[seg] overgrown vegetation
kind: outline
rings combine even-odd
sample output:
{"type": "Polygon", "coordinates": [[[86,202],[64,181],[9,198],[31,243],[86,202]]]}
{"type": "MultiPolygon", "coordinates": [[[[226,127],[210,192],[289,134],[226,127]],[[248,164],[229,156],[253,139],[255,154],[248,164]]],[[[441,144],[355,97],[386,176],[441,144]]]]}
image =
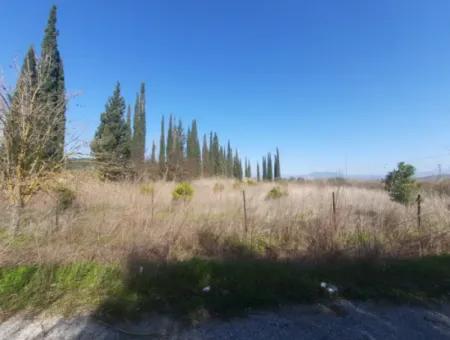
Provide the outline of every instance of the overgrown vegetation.
{"type": "Polygon", "coordinates": [[[181,262],[157,263],[131,257],[125,269],[91,263],[81,263],[66,265],[35,265],[0,268],[0,305],[4,315],[24,309],[39,311],[44,308],[52,308],[56,312],[73,313],[80,310],[95,309],[99,317],[137,317],[144,312],[169,312],[188,319],[196,319],[200,312],[209,316],[226,315],[245,312],[252,308],[263,308],[295,303],[307,303],[326,300],[330,297],[320,287],[320,281],[330,282],[338,286],[338,297],[357,299],[387,299],[405,302],[416,302],[433,299],[449,300],[450,255],[410,260],[393,260],[376,263],[361,262],[336,265],[324,265],[313,267],[303,266],[293,262],[278,262],[249,260],[231,261],[219,261],[196,259],[181,262]]]}

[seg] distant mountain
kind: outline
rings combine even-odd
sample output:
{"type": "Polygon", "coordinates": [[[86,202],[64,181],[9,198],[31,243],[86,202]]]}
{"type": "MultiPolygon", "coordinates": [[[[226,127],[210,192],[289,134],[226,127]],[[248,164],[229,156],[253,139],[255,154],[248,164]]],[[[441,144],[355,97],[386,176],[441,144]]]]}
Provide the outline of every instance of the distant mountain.
{"type": "Polygon", "coordinates": [[[343,178],[357,180],[379,180],[383,178],[384,177],[380,175],[362,174],[349,174],[344,176],[342,173],[336,172],[313,172],[311,173],[306,175],[300,176],[306,179],[324,179],[343,178]]]}

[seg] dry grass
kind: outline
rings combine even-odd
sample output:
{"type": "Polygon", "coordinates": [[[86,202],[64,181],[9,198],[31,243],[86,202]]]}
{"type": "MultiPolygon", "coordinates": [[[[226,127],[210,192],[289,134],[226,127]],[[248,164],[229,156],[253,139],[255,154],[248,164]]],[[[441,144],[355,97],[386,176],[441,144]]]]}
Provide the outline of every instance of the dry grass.
{"type": "MultiPolygon", "coordinates": [[[[383,190],[358,186],[335,186],[331,184],[299,183],[280,184],[289,194],[278,199],[266,200],[267,192],[274,187],[274,183],[240,184],[222,179],[202,179],[193,182],[194,195],[191,201],[172,202],[174,183],[156,182],[142,190],[143,183],[103,183],[87,172],[72,172],[65,175],[64,183],[76,192],[76,203],[60,215],[56,226],[54,198],[43,192],[34,198],[26,212],[26,221],[23,234],[13,239],[0,229],[0,264],[71,262],[82,260],[94,260],[107,263],[120,263],[133,252],[151,260],[186,259],[196,256],[223,258],[231,257],[300,258],[310,260],[336,259],[342,257],[405,257],[423,254],[440,254],[450,251],[450,197],[429,191],[424,194],[422,228],[417,228],[415,207],[406,207],[390,201],[388,196],[383,190]],[[248,232],[245,234],[242,202],[242,192],[245,188],[247,199],[248,232]],[[331,196],[334,190],[337,198],[336,224],[333,220],[331,196]]],[[[5,202],[0,202],[0,227],[7,228],[8,214],[5,202]]]]}

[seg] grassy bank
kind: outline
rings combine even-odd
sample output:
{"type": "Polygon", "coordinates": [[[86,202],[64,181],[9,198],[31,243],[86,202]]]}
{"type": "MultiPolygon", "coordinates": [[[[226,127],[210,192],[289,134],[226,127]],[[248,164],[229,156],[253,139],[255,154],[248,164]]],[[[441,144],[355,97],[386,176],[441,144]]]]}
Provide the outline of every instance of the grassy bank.
{"type": "Polygon", "coordinates": [[[174,313],[183,317],[195,318],[199,315],[225,315],[244,312],[249,309],[271,307],[286,303],[309,303],[328,298],[319,286],[322,281],[333,283],[339,287],[339,296],[352,299],[385,299],[398,302],[413,302],[439,299],[446,302],[450,297],[450,255],[417,259],[401,260],[379,263],[354,263],[335,266],[302,267],[297,264],[261,261],[243,261],[237,262],[194,259],[187,261],[159,264],[132,259],[125,268],[89,263],[81,263],[65,265],[19,266],[0,268],[0,307],[4,316],[22,310],[40,311],[49,309],[56,312],[71,313],[82,310],[91,310],[109,317],[130,317],[146,312],[161,312],[174,313]],[[209,292],[202,291],[209,286],[209,292]]]}

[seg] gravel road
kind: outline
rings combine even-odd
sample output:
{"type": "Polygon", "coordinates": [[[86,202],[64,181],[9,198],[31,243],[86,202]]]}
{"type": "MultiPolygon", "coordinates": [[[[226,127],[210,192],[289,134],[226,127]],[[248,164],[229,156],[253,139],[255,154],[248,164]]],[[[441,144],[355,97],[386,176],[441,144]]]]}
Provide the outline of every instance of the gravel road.
{"type": "Polygon", "coordinates": [[[42,315],[33,317],[18,315],[7,320],[0,324],[0,339],[160,339],[356,339],[379,339],[383,340],[398,339],[414,340],[419,339],[450,339],[450,305],[442,305],[430,307],[388,305],[384,304],[362,303],[340,300],[333,303],[284,307],[274,311],[254,312],[245,317],[226,320],[209,320],[194,326],[187,327],[166,317],[158,316],[149,317],[140,323],[121,323],[110,325],[103,323],[88,316],[80,316],[68,319],[60,317],[46,317],[42,315]]]}

